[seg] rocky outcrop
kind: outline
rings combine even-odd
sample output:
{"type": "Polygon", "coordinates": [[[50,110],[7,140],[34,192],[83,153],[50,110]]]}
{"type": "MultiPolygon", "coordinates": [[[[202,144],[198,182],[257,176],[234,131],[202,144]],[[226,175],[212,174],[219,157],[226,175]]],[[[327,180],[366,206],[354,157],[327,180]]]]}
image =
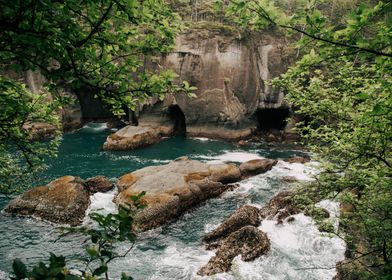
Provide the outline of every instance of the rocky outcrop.
{"type": "Polygon", "coordinates": [[[14,199],[6,206],[5,211],[10,213],[22,215],[32,215],[48,221],[63,224],[68,224],[74,226],[79,225],[85,216],[85,212],[90,203],[90,199],[91,191],[108,190],[109,181],[104,176],[98,176],[85,181],[78,177],[70,176],[65,176],[57,179],[44,186],[34,188],[20,195],[14,199]]]}
{"type": "Polygon", "coordinates": [[[65,132],[70,131],[81,128],[83,125],[85,121],[83,118],[82,109],[79,100],[71,93],[62,93],[72,100],[72,102],[71,103],[64,106],[60,109],[59,114],[61,116],[61,120],[62,130],[65,132]]]}
{"type": "Polygon", "coordinates": [[[12,200],[5,209],[6,212],[14,213],[24,215],[33,215],[52,222],[74,225],[79,225],[90,202],[89,198],[90,194],[85,188],[81,179],[77,177],[70,176],[66,176],[57,179],[49,183],[48,185],[35,188],[32,189],[12,200]]]}
{"type": "Polygon", "coordinates": [[[58,130],[60,128],[57,126],[52,124],[41,122],[35,122],[31,123],[26,123],[23,125],[23,129],[27,131],[29,135],[31,140],[46,139],[54,136],[58,130]]]}
{"type": "Polygon", "coordinates": [[[137,213],[135,218],[139,225],[140,229],[144,230],[156,227],[166,223],[203,201],[209,198],[214,197],[219,195],[230,187],[227,183],[234,182],[240,180],[241,174],[237,166],[233,164],[222,164],[212,165],[193,160],[183,157],[168,164],[159,166],[150,166],[125,175],[119,178],[117,185],[119,189],[119,193],[116,199],[117,203],[133,202],[129,198],[145,191],[146,195],[141,199],[149,206],[137,213]]]}
{"type": "Polygon", "coordinates": [[[272,167],[276,165],[278,161],[277,160],[265,159],[255,159],[243,163],[239,166],[242,176],[247,177],[257,175],[263,173],[264,173],[272,169],[272,167]]]}
{"type": "Polygon", "coordinates": [[[256,228],[256,227],[248,225],[232,233],[220,243],[214,257],[209,260],[208,264],[201,268],[198,272],[199,275],[206,276],[212,275],[218,273],[228,272],[230,270],[232,261],[237,255],[241,255],[241,259],[244,261],[251,261],[264,254],[270,250],[270,242],[266,234],[256,228]]]}
{"type": "Polygon", "coordinates": [[[214,28],[221,23],[210,22],[205,24],[192,23],[192,27],[186,30],[176,38],[175,50],[165,57],[161,63],[166,68],[173,69],[179,76],[179,81],[187,81],[193,86],[197,87],[195,98],[180,94],[167,96],[163,101],[153,99],[139,108],[138,113],[139,124],[148,119],[155,118],[155,122],[166,121],[170,106],[179,106],[185,117],[187,135],[192,136],[237,140],[248,137],[257,129],[259,121],[255,115],[256,111],[261,108],[289,108],[283,99],[283,93],[279,90],[273,88],[265,82],[285,72],[290,63],[291,55],[285,39],[277,34],[266,32],[259,34],[241,34],[228,28],[225,33],[226,26],[214,28]]]}
{"type": "Polygon", "coordinates": [[[298,163],[303,164],[311,161],[310,156],[306,155],[302,156],[294,156],[283,160],[290,163],[298,163]]]}
{"type": "Polygon", "coordinates": [[[107,137],[106,141],[103,146],[103,150],[130,150],[154,144],[159,142],[162,136],[166,136],[171,134],[173,128],[169,127],[159,126],[160,127],[140,126],[130,126],[130,125],[123,128],[118,131],[107,137]]]}
{"type": "Polygon", "coordinates": [[[230,271],[231,263],[234,257],[240,254],[243,261],[250,261],[266,253],[270,247],[270,243],[265,233],[257,229],[261,222],[260,212],[258,208],[248,205],[244,205],[238,209],[220,225],[214,230],[206,235],[203,240],[207,245],[207,249],[217,249],[215,256],[211,258],[207,264],[198,271],[198,274],[203,276],[230,271]]]}
{"type": "Polygon", "coordinates": [[[284,191],[279,193],[271,199],[267,205],[260,209],[249,205],[245,205],[238,209],[220,225],[214,230],[206,235],[203,240],[206,244],[207,249],[217,249],[215,256],[210,259],[209,262],[198,271],[198,275],[207,276],[219,273],[228,272],[231,267],[231,263],[234,257],[240,254],[243,261],[251,261],[269,251],[270,247],[270,242],[266,234],[261,231],[257,228],[263,219],[276,219],[278,224],[283,223],[283,219],[289,217],[286,222],[291,222],[296,219],[290,216],[299,212],[292,200],[293,193],[288,191],[284,191]]]}
{"type": "Polygon", "coordinates": [[[282,177],[282,179],[284,182],[291,183],[298,182],[299,180],[294,176],[286,176],[282,177]]]}
{"type": "Polygon", "coordinates": [[[114,185],[107,177],[103,176],[94,176],[96,177],[88,178],[88,179],[84,181],[84,185],[89,192],[92,193],[102,192],[104,193],[109,191],[113,189],[114,187],[114,185]]]}
{"type": "Polygon", "coordinates": [[[255,226],[255,227],[259,226],[261,221],[260,216],[259,209],[255,207],[249,205],[245,205],[240,208],[236,210],[233,214],[214,230],[206,235],[203,239],[204,242],[208,244],[209,249],[216,247],[218,243],[221,239],[225,238],[232,233],[240,229],[245,226],[250,225],[255,226]]]}
{"type": "Polygon", "coordinates": [[[280,223],[286,218],[292,215],[300,213],[300,210],[296,206],[292,198],[294,194],[289,191],[282,191],[273,197],[264,207],[260,209],[260,214],[263,220],[264,218],[270,219],[274,218],[280,223]]]}

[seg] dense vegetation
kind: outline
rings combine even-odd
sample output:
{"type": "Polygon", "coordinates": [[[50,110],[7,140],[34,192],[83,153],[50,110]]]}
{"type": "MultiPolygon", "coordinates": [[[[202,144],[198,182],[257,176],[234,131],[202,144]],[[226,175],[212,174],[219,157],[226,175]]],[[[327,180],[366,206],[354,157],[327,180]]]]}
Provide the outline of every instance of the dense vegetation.
{"type": "MultiPolygon", "coordinates": [[[[302,35],[297,44],[303,54],[301,58],[289,71],[272,82],[275,86],[283,88],[286,92],[286,96],[298,115],[302,116],[303,121],[298,124],[297,128],[302,135],[304,141],[322,163],[323,171],[318,178],[318,184],[308,191],[309,201],[327,197],[339,198],[342,202],[344,210],[341,223],[343,231],[342,237],[348,242],[349,265],[339,267],[345,277],[356,279],[389,279],[392,271],[392,113],[392,23],[392,3],[388,1],[357,3],[354,9],[345,10],[344,2],[339,12],[345,11],[339,19],[328,15],[328,7],[323,6],[323,2],[310,1],[303,6],[299,5],[290,17],[270,1],[232,1],[228,8],[229,13],[237,14],[239,23],[252,28],[278,28],[294,35],[302,35]]],[[[340,4],[336,0],[333,5],[340,4]]]]}
{"type": "MultiPolygon", "coordinates": [[[[52,140],[43,142],[35,140],[27,125],[37,122],[49,123],[60,129],[59,110],[70,102],[67,92],[80,88],[94,92],[99,98],[109,105],[114,115],[124,115],[127,109],[133,110],[138,103],[142,103],[151,96],[163,98],[165,94],[181,91],[189,92],[190,88],[188,83],[178,86],[173,82],[176,76],[173,72],[160,69],[159,60],[161,55],[171,50],[176,34],[180,28],[178,16],[161,0],[126,1],[122,0],[81,1],[21,0],[11,1],[0,0],[0,9],[0,120],[0,193],[5,194],[17,193],[35,184],[35,176],[45,168],[44,161],[46,157],[56,155],[60,131],[52,140]],[[32,92],[24,85],[23,76],[26,71],[37,71],[45,77],[46,81],[40,92],[32,92]]],[[[89,237],[91,244],[87,248],[86,266],[81,276],[73,275],[67,268],[65,259],[61,256],[50,255],[49,264],[39,263],[30,270],[19,260],[15,261],[13,267],[17,279],[28,277],[32,279],[94,279],[103,275],[108,280],[107,264],[112,260],[123,255],[115,250],[115,243],[119,241],[131,241],[131,248],[136,236],[133,231],[133,212],[129,209],[119,209],[119,213],[106,216],[92,214],[91,218],[98,224],[96,229],[81,228],[77,230],[89,237]]],[[[122,279],[132,279],[123,274],[122,279]]]]}
{"type": "MultiPolygon", "coordinates": [[[[296,42],[298,62],[272,84],[283,89],[296,114],[304,120],[296,126],[304,141],[322,163],[323,171],[318,178],[317,184],[307,191],[309,202],[330,196],[343,202],[342,235],[349,245],[349,264],[340,268],[354,279],[388,279],[392,273],[392,93],[392,1],[328,1],[296,0],[220,1],[214,6],[211,1],[193,1],[179,0],[170,2],[171,6],[198,22],[218,15],[219,20],[227,24],[234,17],[242,28],[250,30],[274,30],[285,33],[296,42]],[[225,22],[224,15],[231,19],[225,22]]],[[[68,101],[63,91],[85,86],[91,89],[119,115],[124,114],[124,108],[132,108],[155,94],[162,98],[165,93],[183,90],[174,84],[175,74],[170,71],[159,71],[158,55],[170,51],[180,24],[180,19],[163,0],[131,1],[113,0],[81,1],[18,0],[14,1],[0,0],[0,64],[3,69],[0,80],[0,192],[7,193],[17,191],[19,187],[31,184],[32,178],[26,175],[42,171],[44,156],[55,155],[58,138],[48,142],[32,141],[28,131],[24,129],[24,124],[38,121],[60,125],[56,111],[68,101]],[[32,93],[18,80],[20,73],[29,70],[40,71],[47,79],[43,92],[32,93]]],[[[107,269],[105,261],[111,258],[113,250],[94,250],[87,250],[90,258],[103,264],[90,271],[91,276],[105,274],[107,269]]],[[[97,223],[115,223],[114,227],[130,230],[131,221],[119,216],[107,218],[95,216],[97,223]]],[[[59,273],[66,277],[64,260],[60,257],[51,256],[52,269],[41,266],[42,273],[59,273]]],[[[115,237],[111,241],[96,239],[96,231],[86,231],[94,244],[127,239],[133,242],[134,235],[115,237]]],[[[20,279],[28,273],[23,264],[15,262],[15,272],[20,279]]],[[[185,83],[185,91],[190,86],[185,83]]]]}
{"type": "MultiPolygon", "coordinates": [[[[183,91],[182,87],[176,86],[173,82],[176,76],[172,71],[161,70],[159,66],[159,56],[171,50],[179,25],[178,16],[162,1],[134,1],[112,0],[90,1],[50,1],[20,0],[14,1],[0,0],[0,64],[2,68],[0,72],[0,150],[0,191],[5,192],[13,192],[33,179],[25,176],[42,170],[43,157],[54,154],[57,143],[56,138],[48,145],[30,141],[31,137],[24,125],[34,122],[44,122],[59,125],[56,112],[69,101],[64,92],[82,87],[93,92],[108,104],[116,115],[124,115],[126,108],[133,110],[138,102],[142,102],[152,96],[162,97],[169,92],[183,91]],[[27,70],[38,71],[47,79],[42,91],[32,93],[19,81],[27,70]]],[[[185,84],[185,91],[190,86],[185,84]]]]}

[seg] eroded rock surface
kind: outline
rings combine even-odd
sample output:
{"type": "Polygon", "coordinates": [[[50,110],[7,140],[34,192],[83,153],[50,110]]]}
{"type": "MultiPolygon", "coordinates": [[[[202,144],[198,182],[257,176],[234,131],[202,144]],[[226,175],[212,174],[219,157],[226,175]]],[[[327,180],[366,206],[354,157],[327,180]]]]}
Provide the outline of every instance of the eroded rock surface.
{"type": "Polygon", "coordinates": [[[277,160],[265,159],[255,159],[242,163],[239,168],[241,172],[244,177],[254,176],[259,174],[264,173],[272,169],[272,167],[276,165],[278,161],[277,160]]]}
{"type": "Polygon", "coordinates": [[[296,156],[285,159],[285,161],[289,162],[290,163],[299,163],[303,164],[309,162],[311,161],[309,160],[311,160],[309,156],[305,155],[306,156],[296,156]]]}
{"type": "Polygon", "coordinates": [[[65,176],[57,179],[44,186],[36,187],[31,189],[15,198],[6,206],[5,211],[11,213],[22,215],[32,215],[54,223],[67,224],[74,226],[79,225],[82,221],[85,215],[86,210],[90,204],[90,196],[93,192],[109,190],[109,185],[110,181],[105,176],[98,176],[85,181],[78,177],[70,176],[65,176]]]}
{"type": "Polygon", "coordinates": [[[261,231],[254,226],[248,225],[232,233],[219,244],[216,254],[209,260],[208,264],[201,268],[198,272],[198,274],[203,276],[226,272],[230,270],[232,261],[237,255],[241,255],[241,259],[244,261],[251,261],[264,254],[270,250],[270,242],[266,234],[261,231]]]}
{"type": "Polygon", "coordinates": [[[109,136],[103,146],[103,150],[130,150],[154,144],[159,142],[162,136],[166,136],[172,134],[172,127],[161,126],[157,127],[145,126],[130,126],[130,125],[123,128],[109,136]]]}
{"type": "Polygon", "coordinates": [[[218,241],[245,226],[251,225],[256,227],[259,226],[261,221],[260,216],[259,209],[253,206],[248,205],[244,205],[238,209],[228,218],[220,225],[214,230],[206,235],[203,239],[203,241],[209,244],[209,248],[214,248],[218,241]]]}
{"type": "Polygon", "coordinates": [[[31,139],[33,140],[46,139],[54,136],[59,129],[59,127],[53,124],[46,123],[42,122],[34,122],[32,123],[27,123],[23,125],[23,129],[25,129],[29,134],[31,139]]]}
{"type": "Polygon", "coordinates": [[[84,216],[86,210],[90,203],[89,193],[85,188],[81,179],[73,176],[64,176],[49,183],[48,185],[34,188],[12,200],[5,209],[6,212],[14,213],[24,215],[33,215],[52,222],[74,225],[79,225],[84,216]]]}
{"type": "Polygon", "coordinates": [[[265,218],[269,219],[276,218],[279,224],[284,219],[292,215],[297,214],[300,212],[293,201],[292,197],[293,193],[289,191],[282,191],[276,195],[269,201],[267,205],[260,209],[260,214],[263,220],[265,218]]]}
{"type": "Polygon", "coordinates": [[[214,197],[219,195],[231,186],[226,184],[240,180],[241,174],[237,166],[233,164],[220,164],[212,165],[193,160],[183,157],[168,164],[159,166],[150,166],[125,175],[119,178],[117,185],[119,190],[119,194],[116,199],[117,203],[131,202],[130,197],[138,194],[144,190],[146,193],[142,200],[149,206],[137,213],[136,218],[142,230],[153,228],[166,223],[192,207],[209,198],[214,197]]]}
{"type": "Polygon", "coordinates": [[[103,176],[94,176],[96,177],[88,178],[84,183],[84,184],[87,189],[90,193],[105,192],[107,192],[113,189],[114,187],[114,185],[107,177],[103,176]]]}

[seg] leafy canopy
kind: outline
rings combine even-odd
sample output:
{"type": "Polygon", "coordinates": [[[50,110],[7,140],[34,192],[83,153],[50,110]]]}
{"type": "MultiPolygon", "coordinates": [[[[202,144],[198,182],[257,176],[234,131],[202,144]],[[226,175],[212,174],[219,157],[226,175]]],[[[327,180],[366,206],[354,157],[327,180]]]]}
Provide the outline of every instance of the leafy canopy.
{"type": "Polygon", "coordinates": [[[84,1],[20,0],[11,1],[0,0],[0,98],[1,109],[0,118],[0,191],[8,193],[33,184],[33,179],[30,175],[44,169],[43,158],[56,154],[57,140],[41,143],[34,140],[30,130],[26,130],[26,124],[47,123],[59,127],[58,112],[67,103],[63,91],[73,90],[82,86],[93,92],[109,105],[115,115],[125,115],[125,108],[135,109],[138,103],[142,103],[152,96],[163,98],[165,94],[193,90],[188,84],[177,85],[173,81],[177,75],[169,70],[163,71],[159,64],[160,56],[170,51],[180,27],[178,16],[172,12],[164,0],[88,0],[84,1]],[[38,71],[47,79],[41,91],[32,93],[20,81],[26,70],[38,71]]]}
{"type": "Polygon", "coordinates": [[[249,28],[273,28],[294,36],[297,48],[301,51],[302,55],[295,65],[286,73],[272,82],[274,86],[282,88],[297,115],[302,116],[302,122],[298,123],[297,128],[303,139],[322,163],[323,171],[319,176],[315,194],[316,198],[336,197],[344,204],[341,226],[350,250],[350,257],[356,267],[350,273],[355,279],[387,279],[392,270],[392,97],[392,23],[392,1],[358,1],[355,8],[346,10],[342,18],[331,18],[329,7],[323,6],[325,1],[300,1],[304,4],[288,16],[271,1],[237,1],[233,0],[226,10],[231,15],[237,15],[238,21],[249,28]]]}

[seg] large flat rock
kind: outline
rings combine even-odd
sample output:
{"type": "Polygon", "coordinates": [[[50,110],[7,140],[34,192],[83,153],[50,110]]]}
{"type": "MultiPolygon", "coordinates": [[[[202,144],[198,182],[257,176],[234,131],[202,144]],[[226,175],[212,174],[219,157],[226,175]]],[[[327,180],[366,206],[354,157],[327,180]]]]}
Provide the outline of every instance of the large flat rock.
{"type": "Polygon", "coordinates": [[[166,136],[172,134],[173,128],[169,126],[160,126],[156,127],[148,126],[132,126],[130,125],[123,128],[107,137],[106,141],[103,146],[103,150],[130,150],[154,144],[159,142],[162,136],[166,136]]]}
{"type": "Polygon", "coordinates": [[[78,177],[70,176],[63,176],[53,181],[46,185],[33,188],[15,198],[6,206],[5,211],[13,214],[35,216],[54,223],[67,224],[74,226],[80,224],[85,216],[86,210],[90,204],[90,195],[95,192],[100,191],[109,191],[112,187],[112,183],[105,177],[99,176],[84,180],[78,177]]]}
{"type": "Polygon", "coordinates": [[[22,215],[33,215],[52,222],[74,225],[79,225],[84,216],[86,210],[90,203],[89,193],[84,187],[83,182],[80,178],[72,176],[64,176],[49,183],[48,185],[34,188],[19,196],[10,202],[5,209],[6,212],[14,213],[22,215]]]}
{"type": "Polygon", "coordinates": [[[147,192],[143,199],[148,206],[136,215],[140,228],[144,230],[156,227],[166,223],[192,207],[209,198],[217,196],[229,188],[226,184],[237,181],[241,179],[241,174],[238,167],[233,164],[218,164],[214,165],[192,160],[184,157],[164,165],[147,167],[125,175],[119,178],[117,185],[119,189],[119,194],[116,199],[117,203],[131,202],[130,197],[138,194],[143,191],[147,192]]]}

